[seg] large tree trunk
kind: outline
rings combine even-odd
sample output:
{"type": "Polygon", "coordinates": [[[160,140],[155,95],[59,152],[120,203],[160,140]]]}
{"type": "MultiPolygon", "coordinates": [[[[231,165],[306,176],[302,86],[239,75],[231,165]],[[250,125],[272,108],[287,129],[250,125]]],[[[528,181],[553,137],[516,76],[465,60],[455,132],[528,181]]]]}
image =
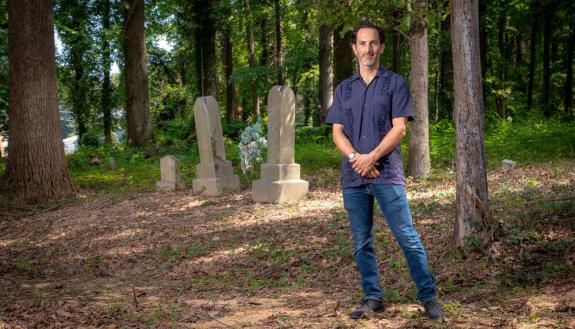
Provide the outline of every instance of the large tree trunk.
{"type": "Polygon", "coordinates": [[[320,123],[324,123],[329,109],[331,107],[333,99],[333,54],[333,29],[322,23],[319,28],[319,63],[320,61],[319,70],[319,100],[320,104],[318,114],[320,123]]]}
{"type": "Polygon", "coordinates": [[[235,103],[235,88],[234,84],[230,81],[230,77],[233,72],[233,53],[232,44],[230,40],[230,31],[228,26],[223,32],[222,39],[223,64],[224,68],[224,72],[226,88],[226,119],[228,123],[237,120],[237,107],[235,103]]]}
{"type": "Polygon", "coordinates": [[[543,41],[544,45],[543,62],[543,82],[542,103],[543,111],[544,115],[548,117],[551,115],[550,92],[550,80],[551,74],[550,61],[551,63],[550,55],[550,51],[552,35],[552,19],[555,11],[549,8],[545,11],[544,20],[544,37],[543,41]]]}
{"type": "Polygon", "coordinates": [[[411,68],[410,77],[414,116],[415,119],[412,124],[409,145],[408,163],[409,167],[409,175],[413,177],[425,177],[429,175],[430,171],[429,134],[428,91],[428,66],[429,54],[428,47],[426,14],[427,8],[427,0],[416,0],[413,5],[414,13],[411,23],[410,40],[411,62],[411,68]]]}
{"type": "Polygon", "coordinates": [[[112,92],[110,76],[111,68],[111,59],[110,40],[109,40],[111,31],[110,28],[110,0],[103,0],[102,13],[102,49],[103,71],[104,75],[102,85],[101,105],[102,109],[105,143],[111,144],[113,142],[112,137],[112,118],[111,114],[112,104],[112,92]]]}
{"type": "MultiPolygon", "coordinates": [[[[255,49],[253,31],[251,18],[250,20],[249,16],[246,20],[246,28],[247,38],[248,56],[249,67],[255,70],[256,66],[255,49]]],[[[257,85],[256,81],[252,81],[251,86],[252,99],[253,107],[254,114],[258,117],[260,117],[260,103],[258,94],[257,89],[257,85]]],[[[246,12],[250,12],[250,4],[249,0],[245,0],[244,4],[246,12]]],[[[244,111],[245,113],[245,106],[244,111]]]]}
{"type": "Polygon", "coordinates": [[[276,43],[276,54],[277,76],[277,85],[281,86],[284,84],[283,71],[283,60],[282,39],[281,16],[281,9],[279,0],[274,0],[275,25],[276,43]]]}
{"type": "Polygon", "coordinates": [[[350,43],[351,31],[346,32],[342,38],[341,33],[344,25],[338,25],[334,32],[334,79],[333,83],[336,86],[342,81],[350,76],[354,73],[354,63],[353,59],[354,57],[352,49],[350,43]]]}
{"type": "Polygon", "coordinates": [[[68,171],[61,135],[58,104],[55,56],[53,15],[51,0],[34,1],[30,0],[9,0],[7,3],[9,19],[8,33],[9,59],[9,128],[10,150],[8,156],[5,175],[0,185],[3,190],[14,195],[17,200],[34,203],[61,199],[73,195],[74,189],[68,171]]]}
{"type": "Polygon", "coordinates": [[[124,25],[124,44],[125,66],[126,111],[127,123],[127,137],[130,143],[136,146],[140,146],[144,144],[152,138],[152,127],[150,111],[148,101],[148,82],[146,56],[146,51],[144,25],[145,20],[144,11],[144,0],[129,0],[129,9],[127,10],[124,25]]]}
{"type": "Polygon", "coordinates": [[[572,23],[571,28],[571,32],[568,43],[567,48],[566,73],[566,78],[564,86],[564,106],[566,115],[573,116],[573,62],[575,43],[575,23],[572,23]]]}
{"type": "Polygon", "coordinates": [[[195,0],[193,3],[193,16],[192,20],[194,24],[195,63],[197,82],[202,96],[206,96],[210,95],[217,98],[216,81],[216,64],[215,41],[215,34],[216,32],[213,18],[214,4],[214,0],[195,0]]]}
{"type": "MultiPolygon", "coordinates": [[[[448,117],[454,120],[453,109],[453,65],[451,47],[441,47],[440,60],[440,77],[439,82],[440,88],[439,97],[439,101],[443,110],[440,112],[446,113],[448,117]]],[[[441,38],[448,40],[442,41],[442,44],[451,44],[450,37],[451,16],[449,14],[441,23],[441,38]]]]}
{"type": "Polygon", "coordinates": [[[493,236],[494,224],[489,221],[488,204],[488,191],[483,140],[484,126],[484,111],[479,44],[478,0],[452,0],[452,16],[451,31],[453,55],[455,104],[456,139],[456,215],[454,235],[457,246],[463,247],[466,241],[476,241],[484,247],[491,243],[493,236]]]}

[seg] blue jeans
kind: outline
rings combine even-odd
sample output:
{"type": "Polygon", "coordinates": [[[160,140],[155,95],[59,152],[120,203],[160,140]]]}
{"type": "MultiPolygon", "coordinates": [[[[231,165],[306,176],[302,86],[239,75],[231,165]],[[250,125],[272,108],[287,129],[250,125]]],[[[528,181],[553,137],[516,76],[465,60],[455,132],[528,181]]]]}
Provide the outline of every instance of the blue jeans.
{"type": "Polygon", "coordinates": [[[389,227],[400,246],[407,260],[412,278],[418,290],[417,299],[422,302],[436,296],[435,280],[431,272],[424,247],[413,225],[404,186],[384,184],[367,184],[359,187],[343,189],[344,205],[348,213],[354,242],[354,256],[361,278],[362,288],[366,297],[379,299],[383,298],[383,290],[379,283],[379,275],[374,246],[374,229],[373,220],[374,196],[378,202],[389,227]]]}

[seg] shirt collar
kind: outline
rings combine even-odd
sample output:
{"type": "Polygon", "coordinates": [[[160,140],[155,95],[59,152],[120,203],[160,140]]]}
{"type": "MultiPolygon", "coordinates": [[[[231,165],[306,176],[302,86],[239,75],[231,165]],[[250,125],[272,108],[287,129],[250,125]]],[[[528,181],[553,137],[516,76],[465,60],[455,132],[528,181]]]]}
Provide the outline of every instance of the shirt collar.
{"type": "MultiPolygon", "coordinates": [[[[385,67],[382,67],[384,66],[380,64],[380,66],[377,73],[376,72],[376,77],[383,77],[386,71],[385,67]]],[[[353,82],[358,79],[360,79],[360,75],[359,72],[356,72],[355,74],[351,76],[351,82],[353,82]]]]}

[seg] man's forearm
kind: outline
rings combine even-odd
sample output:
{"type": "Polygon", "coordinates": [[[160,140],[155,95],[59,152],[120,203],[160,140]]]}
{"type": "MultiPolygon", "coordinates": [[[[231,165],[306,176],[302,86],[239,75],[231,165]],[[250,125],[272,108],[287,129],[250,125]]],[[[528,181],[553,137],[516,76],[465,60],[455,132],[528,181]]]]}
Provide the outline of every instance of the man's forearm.
{"type": "Polygon", "coordinates": [[[336,146],[343,155],[347,158],[349,154],[355,151],[355,149],[348,138],[345,134],[343,129],[343,125],[335,124],[333,126],[333,140],[336,146]]]}
{"type": "Polygon", "coordinates": [[[375,161],[388,154],[400,143],[405,134],[405,128],[399,127],[393,127],[388,133],[382,140],[375,149],[368,153],[375,161]]]}

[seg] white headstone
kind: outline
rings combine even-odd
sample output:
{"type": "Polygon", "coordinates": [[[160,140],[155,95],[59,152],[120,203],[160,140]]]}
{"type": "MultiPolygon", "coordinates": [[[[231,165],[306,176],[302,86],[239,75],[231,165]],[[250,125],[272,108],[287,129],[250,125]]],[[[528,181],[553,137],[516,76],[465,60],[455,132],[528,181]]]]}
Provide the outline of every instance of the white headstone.
{"type": "Polygon", "coordinates": [[[226,160],[225,156],[225,152],[219,107],[217,101],[211,96],[197,98],[194,107],[194,112],[196,129],[200,158],[200,163],[196,167],[196,179],[193,180],[193,190],[196,192],[201,192],[208,195],[218,195],[226,191],[231,191],[239,189],[239,177],[233,173],[231,161],[226,160]]]}
{"type": "Polygon", "coordinates": [[[185,186],[180,177],[179,172],[179,161],[176,157],[172,155],[168,155],[160,159],[160,168],[161,180],[156,182],[157,189],[183,189],[185,186]]]}
{"type": "Polygon", "coordinates": [[[300,165],[295,162],[294,154],[295,144],[295,96],[290,86],[273,86],[268,94],[268,153],[267,162],[261,166],[261,179],[252,182],[252,198],[258,202],[291,202],[300,200],[307,192],[309,186],[308,182],[300,179],[300,165]]]}

